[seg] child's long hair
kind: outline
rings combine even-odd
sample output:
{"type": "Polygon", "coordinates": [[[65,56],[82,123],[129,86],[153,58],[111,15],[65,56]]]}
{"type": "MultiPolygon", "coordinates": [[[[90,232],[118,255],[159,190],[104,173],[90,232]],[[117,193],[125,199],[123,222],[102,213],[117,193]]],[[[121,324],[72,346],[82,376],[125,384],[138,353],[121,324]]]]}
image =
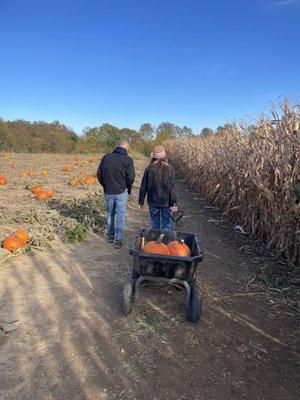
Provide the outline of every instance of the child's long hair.
{"type": "Polygon", "coordinates": [[[168,163],[167,157],[165,157],[160,159],[152,158],[151,159],[149,166],[150,167],[155,169],[155,171],[160,178],[165,178],[171,175],[172,171],[172,168],[168,163]]]}

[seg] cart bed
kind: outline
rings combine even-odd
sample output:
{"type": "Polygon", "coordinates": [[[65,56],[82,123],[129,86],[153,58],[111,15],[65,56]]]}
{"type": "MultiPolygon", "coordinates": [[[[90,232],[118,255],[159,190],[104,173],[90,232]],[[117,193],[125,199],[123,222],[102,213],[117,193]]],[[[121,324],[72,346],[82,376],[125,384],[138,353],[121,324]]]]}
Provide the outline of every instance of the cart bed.
{"type": "Polygon", "coordinates": [[[202,261],[203,256],[199,241],[195,234],[176,231],[167,231],[147,229],[140,229],[136,234],[133,242],[128,252],[133,256],[134,264],[134,269],[139,275],[146,276],[161,277],[171,279],[175,278],[193,283],[195,282],[197,264],[202,261]],[[162,233],[164,234],[162,242],[166,244],[173,240],[179,240],[183,239],[185,243],[189,246],[191,253],[191,257],[183,257],[155,254],[144,253],[141,249],[141,243],[143,235],[145,239],[145,243],[152,240],[157,240],[162,233]]]}

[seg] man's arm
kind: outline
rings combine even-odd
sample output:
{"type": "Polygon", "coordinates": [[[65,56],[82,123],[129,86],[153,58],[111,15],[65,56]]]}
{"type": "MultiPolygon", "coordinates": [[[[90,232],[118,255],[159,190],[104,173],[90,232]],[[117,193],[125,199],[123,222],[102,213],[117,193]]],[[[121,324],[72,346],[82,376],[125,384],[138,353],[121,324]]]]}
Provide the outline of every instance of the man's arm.
{"type": "Polygon", "coordinates": [[[97,171],[97,178],[100,184],[103,186],[102,173],[103,164],[105,156],[103,157],[102,158],[97,171]]]}
{"type": "Polygon", "coordinates": [[[138,200],[139,205],[143,206],[144,205],[145,197],[147,192],[148,170],[146,169],[143,176],[142,181],[140,188],[139,195],[139,202],[138,200]]]}
{"type": "Polygon", "coordinates": [[[128,194],[131,194],[131,190],[135,179],[135,172],[133,160],[130,158],[129,164],[128,164],[126,172],[126,185],[128,192],[128,194]]]}

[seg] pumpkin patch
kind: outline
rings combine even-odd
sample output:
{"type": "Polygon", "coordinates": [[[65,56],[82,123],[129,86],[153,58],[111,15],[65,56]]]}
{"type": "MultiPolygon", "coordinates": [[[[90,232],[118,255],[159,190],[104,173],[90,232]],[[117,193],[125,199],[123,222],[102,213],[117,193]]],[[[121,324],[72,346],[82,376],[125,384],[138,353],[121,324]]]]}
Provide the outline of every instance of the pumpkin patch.
{"type": "Polygon", "coordinates": [[[101,195],[102,191],[100,185],[95,185],[96,181],[94,174],[101,156],[87,155],[82,156],[53,154],[16,154],[12,153],[7,157],[2,157],[0,152],[0,203],[2,207],[0,211],[0,244],[5,252],[0,253],[0,264],[7,249],[12,254],[18,254],[20,248],[28,248],[47,249],[51,241],[59,239],[70,241],[83,240],[88,230],[97,227],[97,232],[102,228],[104,221],[95,210],[101,210],[104,205],[104,199],[101,195]],[[64,214],[60,212],[63,203],[64,214]],[[55,201],[51,202],[49,200],[55,197],[55,201]],[[98,192],[96,197],[94,191],[98,192]],[[80,165],[76,165],[77,160],[80,165]]]}

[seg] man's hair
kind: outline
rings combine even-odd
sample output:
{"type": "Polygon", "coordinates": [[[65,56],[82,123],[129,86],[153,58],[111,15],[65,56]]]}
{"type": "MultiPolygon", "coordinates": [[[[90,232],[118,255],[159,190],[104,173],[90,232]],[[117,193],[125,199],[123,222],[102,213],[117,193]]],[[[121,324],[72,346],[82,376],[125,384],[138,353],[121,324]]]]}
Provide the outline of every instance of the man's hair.
{"type": "Polygon", "coordinates": [[[119,145],[119,147],[121,147],[127,150],[129,149],[130,145],[128,141],[124,140],[122,140],[119,145]]]}

